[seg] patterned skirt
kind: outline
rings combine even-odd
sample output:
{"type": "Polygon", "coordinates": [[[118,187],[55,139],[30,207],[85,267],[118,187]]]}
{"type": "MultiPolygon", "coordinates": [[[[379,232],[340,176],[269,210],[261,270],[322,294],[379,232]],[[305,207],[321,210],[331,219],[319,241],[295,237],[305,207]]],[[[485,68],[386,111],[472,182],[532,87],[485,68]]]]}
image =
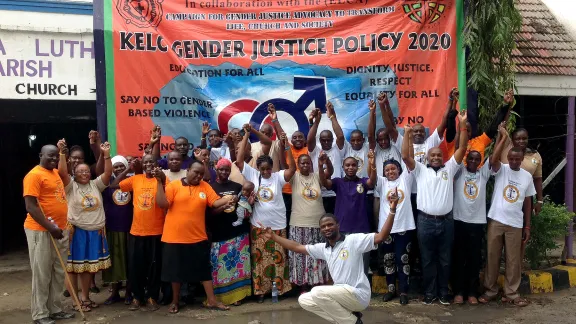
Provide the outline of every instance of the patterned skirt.
{"type": "MultiPolygon", "coordinates": [[[[284,248],[279,244],[271,240],[266,240],[262,233],[262,229],[251,225],[251,240],[252,272],[254,295],[263,295],[271,292],[272,288],[272,282],[275,281],[280,295],[281,295],[291,290],[291,285],[289,281],[289,269],[284,248]]],[[[278,236],[286,237],[286,229],[276,230],[274,232],[278,236]]]]}
{"type": "Polygon", "coordinates": [[[243,234],[227,241],[213,242],[210,253],[212,270],[212,277],[214,292],[218,300],[224,304],[229,305],[242,300],[251,295],[252,287],[251,277],[250,242],[248,234],[243,234]]]}
{"type": "MultiPolygon", "coordinates": [[[[325,284],[329,279],[327,266],[324,260],[317,260],[307,255],[290,251],[289,250],[290,281],[296,285],[301,286],[305,284],[312,286],[325,284]]],[[[322,236],[319,228],[304,227],[290,226],[290,239],[303,245],[321,243],[326,241],[322,236]]]]}
{"type": "Polygon", "coordinates": [[[69,225],[69,243],[68,258],[66,268],[66,272],[77,273],[81,273],[86,272],[95,273],[101,270],[108,269],[111,265],[110,254],[104,229],[99,230],[87,231],[75,226],[69,225]]]}

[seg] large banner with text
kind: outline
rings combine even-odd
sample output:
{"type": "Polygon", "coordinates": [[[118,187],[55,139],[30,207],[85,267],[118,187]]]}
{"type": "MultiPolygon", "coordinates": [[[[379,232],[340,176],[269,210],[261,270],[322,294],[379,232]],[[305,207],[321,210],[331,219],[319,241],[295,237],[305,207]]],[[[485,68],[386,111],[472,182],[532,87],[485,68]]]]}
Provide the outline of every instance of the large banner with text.
{"type": "MultiPolygon", "coordinates": [[[[267,115],[268,102],[274,104],[283,127],[289,134],[299,129],[307,135],[309,127],[307,117],[312,109],[319,108],[324,112],[327,101],[333,103],[339,121],[347,137],[354,128],[366,132],[369,118],[368,103],[381,91],[387,92],[397,125],[421,123],[430,128],[437,126],[442,117],[450,89],[457,86],[456,33],[456,0],[203,0],[95,0],[95,18],[103,22],[103,46],[96,46],[97,55],[105,59],[105,77],[97,86],[106,88],[105,96],[99,98],[99,105],[106,104],[108,137],[120,154],[141,155],[149,140],[149,131],[156,124],[162,128],[162,151],[169,151],[175,138],[183,136],[196,146],[200,142],[202,122],[206,121],[223,132],[247,123],[257,127],[270,121],[267,115]]],[[[321,129],[331,129],[329,118],[322,118],[321,129]]],[[[384,127],[379,111],[377,127],[384,127]]]]}

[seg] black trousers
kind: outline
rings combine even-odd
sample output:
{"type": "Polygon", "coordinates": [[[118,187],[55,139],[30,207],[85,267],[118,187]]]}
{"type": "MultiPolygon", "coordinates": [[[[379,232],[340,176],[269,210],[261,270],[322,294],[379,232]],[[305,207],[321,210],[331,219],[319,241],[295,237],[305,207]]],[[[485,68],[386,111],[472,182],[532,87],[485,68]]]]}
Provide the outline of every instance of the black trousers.
{"type": "Polygon", "coordinates": [[[326,213],[333,214],[334,214],[335,208],[336,198],[335,196],[333,197],[322,197],[323,201],[324,208],[326,213]]]}
{"type": "Polygon", "coordinates": [[[162,263],[161,258],[162,245],[161,240],[161,235],[149,236],[137,236],[129,235],[128,243],[129,265],[129,273],[132,291],[134,298],[138,300],[142,303],[149,298],[157,301],[159,297],[161,272],[162,263]]]}
{"type": "Polygon", "coordinates": [[[482,240],[484,236],[484,230],[485,224],[475,224],[454,220],[454,244],[452,266],[452,287],[455,295],[461,295],[465,298],[471,296],[478,297],[479,281],[479,276],[481,265],[481,258],[482,240]]]}
{"type": "MultiPolygon", "coordinates": [[[[282,194],[286,210],[286,225],[287,229],[289,225],[290,224],[290,220],[292,205],[292,194],[284,193],[282,194]]],[[[287,238],[289,238],[289,231],[287,230],[287,238]]]]}

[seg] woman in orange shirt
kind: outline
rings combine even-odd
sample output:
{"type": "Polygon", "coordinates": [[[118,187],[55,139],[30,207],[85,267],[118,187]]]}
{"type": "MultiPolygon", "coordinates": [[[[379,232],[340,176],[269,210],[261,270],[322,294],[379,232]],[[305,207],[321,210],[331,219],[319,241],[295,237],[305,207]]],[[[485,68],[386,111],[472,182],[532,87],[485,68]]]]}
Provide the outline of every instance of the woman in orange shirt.
{"type": "Polygon", "coordinates": [[[179,309],[179,302],[181,283],[202,282],[207,296],[204,307],[228,311],[229,307],[218,302],[214,294],[211,272],[210,253],[211,246],[206,233],[205,214],[207,205],[221,211],[235,206],[236,196],[226,196],[221,198],[217,195],[209,184],[202,180],[206,171],[203,163],[194,160],[188,168],[186,177],[178,181],[174,181],[167,185],[165,191],[163,185],[158,181],[158,189],[156,197],[156,204],[162,208],[168,209],[163,231],[162,239],[164,243],[162,269],[162,281],[172,283],[173,298],[172,303],[169,307],[169,313],[177,313],[179,309]]]}

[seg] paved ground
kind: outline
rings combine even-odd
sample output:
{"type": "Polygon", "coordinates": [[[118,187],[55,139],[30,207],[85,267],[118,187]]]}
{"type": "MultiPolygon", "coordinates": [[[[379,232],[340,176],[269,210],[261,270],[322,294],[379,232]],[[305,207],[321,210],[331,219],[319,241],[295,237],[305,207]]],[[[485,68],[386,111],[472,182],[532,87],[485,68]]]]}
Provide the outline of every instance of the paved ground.
{"type": "MultiPolygon", "coordinates": [[[[576,289],[572,289],[550,294],[536,295],[530,298],[532,304],[525,308],[521,309],[496,303],[486,306],[453,306],[445,307],[440,305],[426,306],[414,301],[404,308],[395,302],[384,304],[375,297],[370,307],[364,314],[364,323],[499,323],[503,324],[520,323],[524,324],[539,323],[576,323],[576,312],[573,311],[576,305],[576,289]]],[[[163,323],[246,324],[258,324],[324,323],[321,319],[300,309],[295,298],[287,298],[274,305],[268,299],[263,305],[251,302],[226,312],[208,311],[195,305],[184,308],[176,315],[168,315],[166,306],[153,313],[143,311],[135,312],[127,311],[124,305],[103,306],[87,314],[89,323],[107,323],[140,324],[163,323]]],[[[13,324],[30,323],[29,307],[30,299],[30,271],[0,274],[0,323],[13,324]]],[[[105,287],[101,293],[93,296],[94,301],[101,302],[108,296],[105,287]]],[[[78,319],[59,322],[65,324],[82,323],[78,313],[78,319]]],[[[69,298],[65,304],[70,305],[69,298]]]]}

